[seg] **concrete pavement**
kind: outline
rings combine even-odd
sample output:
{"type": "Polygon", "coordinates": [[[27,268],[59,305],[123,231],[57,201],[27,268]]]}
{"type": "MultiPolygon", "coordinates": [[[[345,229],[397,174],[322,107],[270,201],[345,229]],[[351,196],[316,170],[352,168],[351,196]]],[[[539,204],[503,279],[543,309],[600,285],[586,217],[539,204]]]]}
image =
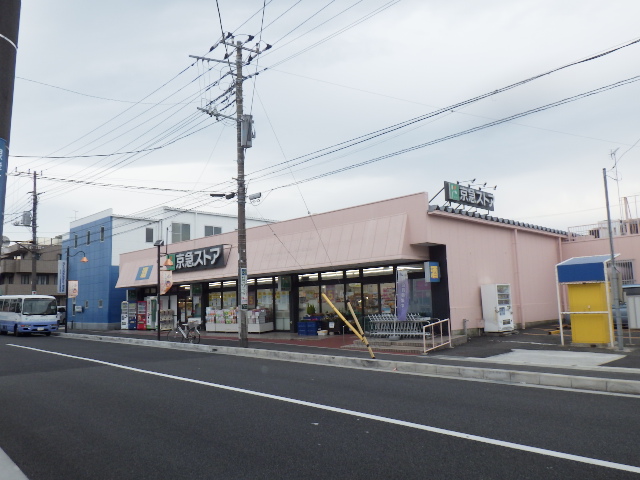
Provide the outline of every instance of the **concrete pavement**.
{"type": "Polygon", "coordinates": [[[237,334],[203,334],[201,345],[178,344],[157,340],[156,331],[78,331],[60,335],[66,338],[135,344],[163,348],[185,349],[210,353],[319,364],[350,368],[362,368],[398,373],[441,376],[453,378],[493,381],[523,385],[531,385],[640,395],[640,331],[625,332],[627,343],[623,352],[607,348],[574,347],[570,343],[570,331],[565,339],[568,344],[561,346],[559,337],[548,334],[555,326],[525,330],[514,335],[493,337],[471,337],[469,341],[454,348],[445,348],[429,354],[419,354],[376,352],[376,359],[371,359],[367,351],[354,349],[351,345],[356,338],[352,335],[309,337],[279,332],[249,335],[249,348],[238,348],[237,334]]]}

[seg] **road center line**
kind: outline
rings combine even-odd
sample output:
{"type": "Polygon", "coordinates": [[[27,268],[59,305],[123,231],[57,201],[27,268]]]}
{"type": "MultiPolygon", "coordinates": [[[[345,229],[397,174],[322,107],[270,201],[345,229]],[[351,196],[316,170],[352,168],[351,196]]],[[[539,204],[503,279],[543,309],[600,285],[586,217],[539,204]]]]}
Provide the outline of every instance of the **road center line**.
{"type": "Polygon", "coordinates": [[[99,360],[14,344],[7,344],[10,346],[84,361],[144,374],[206,386],[294,404],[381,422],[448,436],[541,455],[619,470],[636,473],[640,473],[640,467],[623,464],[576,455],[484,437],[420,424],[321,404],[225,385],[162,373],[99,360]]]}

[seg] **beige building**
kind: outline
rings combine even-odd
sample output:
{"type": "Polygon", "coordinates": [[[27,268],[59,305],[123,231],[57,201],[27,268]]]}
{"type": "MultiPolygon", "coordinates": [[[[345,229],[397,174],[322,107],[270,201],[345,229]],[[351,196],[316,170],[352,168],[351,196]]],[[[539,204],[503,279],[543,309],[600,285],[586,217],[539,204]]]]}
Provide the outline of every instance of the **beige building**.
{"type": "Polygon", "coordinates": [[[42,295],[50,295],[55,296],[60,304],[64,296],[57,293],[57,282],[58,262],[61,258],[61,238],[39,238],[35,251],[30,243],[17,243],[3,248],[0,257],[0,295],[20,295],[31,294],[32,286],[33,255],[36,255],[36,293],[42,295]]]}

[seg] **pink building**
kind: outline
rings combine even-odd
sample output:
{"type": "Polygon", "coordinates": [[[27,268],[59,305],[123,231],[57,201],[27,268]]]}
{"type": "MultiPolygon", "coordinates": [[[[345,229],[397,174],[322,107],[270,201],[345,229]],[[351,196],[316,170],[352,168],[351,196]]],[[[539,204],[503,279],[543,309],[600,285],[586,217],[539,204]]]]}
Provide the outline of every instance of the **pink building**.
{"type": "MultiPolygon", "coordinates": [[[[492,216],[430,205],[426,192],[247,229],[247,261],[249,277],[249,308],[262,308],[274,330],[296,331],[298,322],[312,306],[316,313],[326,313],[328,308],[319,295],[324,291],[340,310],[347,311],[345,301],[349,300],[358,314],[395,313],[395,281],[397,270],[407,270],[410,286],[409,311],[436,318],[451,318],[453,331],[469,330],[475,333],[484,327],[480,289],[483,284],[510,284],[515,327],[521,328],[558,318],[555,265],[574,256],[608,253],[603,240],[568,241],[567,233],[492,216]],[[430,282],[425,273],[425,262],[437,262],[441,275],[440,282],[430,282]]],[[[138,300],[156,294],[159,250],[163,262],[165,253],[176,254],[176,268],[173,272],[173,287],[161,300],[161,309],[172,309],[180,319],[195,316],[205,321],[207,310],[223,310],[237,305],[237,233],[233,232],[120,255],[119,288],[134,289],[138,300]]],[[[623,257],[638,258],[640,245],[626,238],[616,244],[623,257]]]]}

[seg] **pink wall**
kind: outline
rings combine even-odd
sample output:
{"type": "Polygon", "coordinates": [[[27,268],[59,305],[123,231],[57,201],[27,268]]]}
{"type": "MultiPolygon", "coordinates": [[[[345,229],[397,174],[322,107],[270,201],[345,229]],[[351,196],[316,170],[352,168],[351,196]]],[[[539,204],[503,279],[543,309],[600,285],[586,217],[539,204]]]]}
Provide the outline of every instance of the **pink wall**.
{"type": "Polygon", "coordinates": [[[429,216],[429,241],[446,244],[452,325],[454,329],[462,329],[463,319],[469,320],[468,328],[483,328],[480,286],[484,284],[507,283],[511,285],[514,311],[514,322],[519,326],[524,321],[528,323],[557,319],[557,306],[555,280],[555,265],[560,262],[558,243],[560,235],[547,233],[443,212],[430,212],[429,216]]]}

